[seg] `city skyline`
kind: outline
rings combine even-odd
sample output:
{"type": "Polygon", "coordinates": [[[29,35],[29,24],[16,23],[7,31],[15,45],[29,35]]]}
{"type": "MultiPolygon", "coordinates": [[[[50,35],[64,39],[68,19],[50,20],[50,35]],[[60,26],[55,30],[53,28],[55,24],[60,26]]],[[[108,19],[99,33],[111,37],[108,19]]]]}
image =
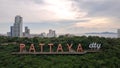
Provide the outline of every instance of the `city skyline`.
{"type": "Polygon", "coordinates": [[[119,15],[120,10],[119,3],[120,5],[120,1],[118,0],[112,1],[114,0],[91,0],[93,1],[87,0],[39,0],[41,1],[35,0],[19,0],[21,1],[15,0],[0,0],[0,14],[1,12],[0,21],[0,33],[7,34],[5,33],[9,31],[9,26],[13,26],[12,25],[14,22],[14,18],[16,15],[20,15],[24,18],[23,21],[23,27],[27,26],[31,29],[31,33],[38,34],[39,34],[42,32],[48,32],[49,29],[53,29],[57,31],[57,33],[69,33],[73,34],[93,32],[103,32],[107,31],[112,32],[117,32],[117,29],[120,29],[120,25],[119,21],[120,13],[119,15]],[[116,5],[113,5],[114,4],[116,5]]]}
{"type": "Polygon", "coordinates": [[[7,32],[7,36],[12,37],[29,37],[27,38],[35,37],[39,37],[43,38],[46,37],[50,38],[53,37],[57,37],[56,31],[51,29],[49,29],[49,33],[46,33],[44,32],[38,35],[36,34],[32,35],[34,34],[30,34],[30,30],[27,25],[26,27],[25,25],[24,32],[23,29],[23,17],[19,16],[21,15],[16,15],[14,21],[13,26],[10,26],[10,32],[7,32]]]}

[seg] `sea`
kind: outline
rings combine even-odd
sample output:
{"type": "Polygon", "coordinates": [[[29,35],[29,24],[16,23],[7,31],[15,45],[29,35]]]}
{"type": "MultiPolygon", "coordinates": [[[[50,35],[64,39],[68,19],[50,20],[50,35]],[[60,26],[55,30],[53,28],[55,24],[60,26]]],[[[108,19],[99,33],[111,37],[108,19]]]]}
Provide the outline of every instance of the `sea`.
{"type": "Polygon", "coordinates": [[[80,34],[77,36],[88,36],[86,37],[91,36],[96,36],[108,38],[118,38],[118,37],[117,33],[111,34],[88,34],[84,33],[86,34],[80,34]]]}

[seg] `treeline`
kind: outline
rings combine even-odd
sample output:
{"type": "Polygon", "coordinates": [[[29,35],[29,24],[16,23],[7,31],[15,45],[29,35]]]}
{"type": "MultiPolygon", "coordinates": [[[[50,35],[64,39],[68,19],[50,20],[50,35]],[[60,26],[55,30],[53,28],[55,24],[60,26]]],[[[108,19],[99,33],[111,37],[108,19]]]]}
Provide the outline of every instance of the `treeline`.
{"type": "Polygon", "coordinates": [[[14,37],[16,38],[6,37],[0,36],[0,62],[0,68],[49,68],[47,67],[52,68],[119,68],[120,66],[120,38],[107,38],[94,36],[94,37],[90,36],[88,37],[84,36],[78,37],[80,36],[70,37],[61,37],[63,36],[56,38],[40,38],[36,37],[32,38],[22,38],[14,37]],[[89,49],[88,45],[93,42],[99,43],[103,46],[101,47],[102,51],[98,53],[90,53],[83,55],[11,55],[11,53],[15,51],[19,51],[19,44],[22,43],[26,44],[27,50],[32,42],[32,44],[34,44],[38,51],[40,50],[39,47],[39,43],[45,43],[44,50],[46,51],[50,50],[46,47],[48,47],[48,43],[52,43],[54,44],[53,49],[55,51],[59,42],[65,49],[63,50],[66,50],[67,45],[65,44],[73,44],[73,48],[76,49],[76,48],[80,42],[82,45],[83,49],[89,49]],[[10,43],[7,45],[1,45],[4,43],[10,43]],[[13,42],[17,43],[15,44],[9,44],[13,42]]]}

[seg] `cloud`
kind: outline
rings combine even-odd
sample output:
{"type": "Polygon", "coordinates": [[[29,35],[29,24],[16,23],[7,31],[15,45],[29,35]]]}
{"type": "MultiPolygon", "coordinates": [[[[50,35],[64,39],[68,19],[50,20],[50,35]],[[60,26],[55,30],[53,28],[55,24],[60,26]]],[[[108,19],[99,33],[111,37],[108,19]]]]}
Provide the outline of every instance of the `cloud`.
{"type": "Polygon", "coordinates": [[[116,1],[112,0],[71,0],[74,1],[78,8],[82,9],[81,10],[86,12],[88,14],[83,18],[87,18],[90,20],[83,22],[75,22],[73,26],[72,24],[70,28],[68,28],[68,31],[75,33],[76,32],[72,32],[74,31],[78,32],[78,33],[82,31],[83,32],[88,32],[93,31],[91,32],[97,31],[95,32],[99,31],[103,32],[101,31],[114,31],[115,33],[116,29],[120,28],[119,26],[120,26],[119,20],[120,16],[119,11],[120,13],[120,6],[119,8],[120,2],[119,0],[114,0],[116,1]]]}
{"type": "Polygon", "coordinates": [[[94,28],[92,27],[101,29],[105,28],[109,28],[107,27],[112,28],[116,27],[117,28],[118,28],[120,24],[118,26],[118,23],[112,23],[112,21],[108,18],[94,18],[89,21],[84,23],[79,22],[81,23],[77,22],[79,23],[75,23],[76,28],[77,27],[81,27],[94,28]],[[114,26],[114,27],[110,27],[110,26],[114,26]]]}
{"type": "Polygon", "coordinates": [[[20,16],[24,17],[24,21],[27,22],[34,22],[47,21],[51,21],[66,20],[75,20],[77,16],[78,15],[82,17],[84,17],[86,14],[87,13],[80,10],[80,8],[75,7],[77,6],[72,7],[73,3],[73,1],[67,0],[39,0],[41,1],[35,0],[10,0],[12,1],[6,0],[0,0],[0,6],[1,10],[0,8],[1,17],[1,19],[2,17],[1,22],[10,22],[8,21],[12,22],[16,14],[17,15],[22,15],[20,16]],[[78,13],[78,11],[81,11],[81,12],[78,13]]]}
{"type": "Polygon", "coordinates": [[[103,18],[103,16],[108,17],[120,17],[119,11],[120,13],[120,6],[119,8],[120,2],[120,0],[74,0],[79,8],[81,8],[81,9],[86,11],[87,13],[88,11],[88,15],[86,15],[91,17],[94,16],[94,17],[98,16],[102,16],[103,18]]]}
{"type": "Polygon", "coordinates": [[[112,21],[114,20],[109,18],[104,17],[100,18],[102,17],[95,17],[93,18],[92,16],[92,18],[86,21],[79,22],[73,23],[75,24],[70,26],[72,27],[67,28],[67,32],[68,31],[72,33],[77,33],[75,34],[80,33],[93,32],[98,32],[111,31],[116,32],[116,29],[118,29],[120,25],[120,23],[112,23],[116,21],[112,21]]]}
{"type": "MultiPolygon", "coordinates": [[[[26,23],[31,23],[29,22],[35,23],[45,23],[52,26],[49,27],[54,28],[60,32],[67,32],[76,33],[91,31],[103,31],[101,30],[115,31],[118,27],[119,29],[120,22],[119,24],[120,12],[120,0],[0,0],[0,23],[9,23],[13,24],[14,22],[14,17],[17,15],[21,15],[23,18],[23,22],[26,23]],[[55,27],[51,27],[54,26],[57,26],[55,27]],[[54,24],[56,25],[53,25],[54,24]]],[[[35,27],[31,27],[35,30],[32,31],[36,30],[35,27]]],[[[47,28],[44,24],[43,26],[47,28]]],[[[0,27],[2,27],[1,24],[0,27]]],[[[38,31],[37,31],[35,32],[40,32],[38,31]]],[[[40,25],[42,24],[38,24],[40,25]]],[[[42,28],[41,30],[43,30],[42,28]]]]}

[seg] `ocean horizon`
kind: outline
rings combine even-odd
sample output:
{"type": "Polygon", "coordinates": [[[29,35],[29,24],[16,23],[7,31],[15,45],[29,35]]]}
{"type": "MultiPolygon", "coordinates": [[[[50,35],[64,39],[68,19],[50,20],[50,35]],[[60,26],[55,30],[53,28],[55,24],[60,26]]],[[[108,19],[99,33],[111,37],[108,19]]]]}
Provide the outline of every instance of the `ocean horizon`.
{"type": "Polygon", "coordinates": [[[118,38],[117,32],[116,34],[90,34],[82,33],[84,34],[79,34],[76,36],[88,36],[86,37],[91,36],[96,36],[108,38],[118,38]]]}

